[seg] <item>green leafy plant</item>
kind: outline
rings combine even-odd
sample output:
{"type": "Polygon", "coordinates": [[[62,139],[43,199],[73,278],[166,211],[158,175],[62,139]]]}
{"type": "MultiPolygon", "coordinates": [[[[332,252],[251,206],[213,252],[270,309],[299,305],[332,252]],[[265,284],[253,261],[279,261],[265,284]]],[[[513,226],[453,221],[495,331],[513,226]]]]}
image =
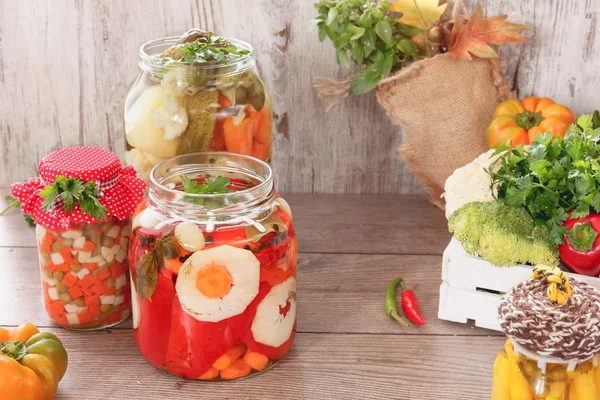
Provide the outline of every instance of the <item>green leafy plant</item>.
{"type": "Polygon", "coordinates": [[[350,59],[357,65],[363,67],[353,77],[350,87],[350,95],[356,95],[365,93],[375,88],[382,78],[392,72],[402,68],[419,57],[419,48],[411,41],[411,37],[421,32],[420,28],[402,24],[399,20],[400,13],[395,15],[390,12],[390,5],[386,0],[375,3],[363,0],[345,0],[339,1],[325,0],[314,4],[319,14],[313,22],[318,28],[320,41],[330,38],[336,50],[337,62],[342,66],[350,68],[350,59]]]}
{"type": "MultiPolygon", "coordinates": [[[[186,176],[182,175],[180,177],[184,192],[190,194],[224,194],[232,192],[234,191],[227,188],[231,184],[230,180],[222,176],[208,178],[204,183],[200,184],[195,180],[191,180],[186,176]]],[[[203,206],[208,209],[214,209],[222,207],[224,205],[225,199],[221,198],[208,198],[192,196],[184,196],[184,201],[203,206]]]]}
{"type": "Polygon", "coordinates": [[[600,212],[600,126],[594,122],[594,115],[582,115],[566,132],[565,138],[555,137],[550,133],[538,135],[529,148],[522,146],[514,149],[507,146],[501,146],[493,153],[500,155],[487,171],[491,178],[491,186],[497,190],[497,197],[510,206],[523,207],[530,213],[538,224],[546,224],[550,229],[551,240],[557,244],[562,243],[567,230],[562,223],[568,218],[579,218],[587,216],[591,211],[600,212]]]}
{"type": "Polygon", "coordinates": [[[224,38],[217,36],[212,32],[202,32],[199,38],[187,43],[176,44],[163,53],[161,57],[165,58],[166,63],[180,62],[193,63],[202,63],[211,61],[215,61],[224,63],[234,56],[248,55],[251,51],[239,48],[224,38]]]}
{"type": "Polygon", "coordinates": [[[80,179],[66,177],[61,175],[56,177],[55,182],[47,186],[39,192],[39,196],[45,199],[43,203],[43,207],[44,211],[48,212],[55,206],[58,199],[60,198],[64,201],[66,214],[70,214],[74,209],[77,203],[79,204],[81,211],[95,218],[103,219],[107,219],[107,209],[98,201],[99,192],[94,181],[83,184],[80,179]]]}
{"type": "MultiPolygon", "coordinates": [[[[4,215],[6,212],[12,208],[20,208],[20,203],[18,198],[14,197],[11,195],[7,195],[6,194],[5,199],[8,204],[6,208],[0,212],[0,216],[4,215]]],[[[27,214],[23,214],[23,216],[25,220],[30,227],[35,227],[35,222],[31,216],[27,214]]]]}

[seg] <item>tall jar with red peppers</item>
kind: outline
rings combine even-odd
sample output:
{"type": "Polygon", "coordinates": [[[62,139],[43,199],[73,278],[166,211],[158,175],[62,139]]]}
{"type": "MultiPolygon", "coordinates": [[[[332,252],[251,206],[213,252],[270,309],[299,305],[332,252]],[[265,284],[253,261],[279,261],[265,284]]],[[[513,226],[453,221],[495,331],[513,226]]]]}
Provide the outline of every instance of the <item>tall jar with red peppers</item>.
{"type": "Polygon", "coordinates": [[[133,167],[123,168],[117,156],[105,149],[89,147],[75,147],[57,151],[44,158],[39,165],[39,177],[13,185],[12,194],[19,199],[24,213],[30,215],[35,222],[45,308],[51,319],[65,328],[76,329],[102,329],[119,323],[131,314],[131,303],[128,272],[128,248],[131,231],[130,216],[143,197],[147,185],[137,177],[133,167]]]}
{"type": "Polygon", "coordinates": [[[297,247],[290,206],[274,192],[272,172],[267,164],[255,158],[231,153],[197,153],[173,158],[158,165],[152,172],[148,198],[140,204],[134,215],[130,255],[132,270],[132,297],[135,340],[143,356],[154,366],[187,378],[205,380],[228,380],[250,375],[267,369],[284,356],[292,345],[296,328],[296,269],[297,247]]]}

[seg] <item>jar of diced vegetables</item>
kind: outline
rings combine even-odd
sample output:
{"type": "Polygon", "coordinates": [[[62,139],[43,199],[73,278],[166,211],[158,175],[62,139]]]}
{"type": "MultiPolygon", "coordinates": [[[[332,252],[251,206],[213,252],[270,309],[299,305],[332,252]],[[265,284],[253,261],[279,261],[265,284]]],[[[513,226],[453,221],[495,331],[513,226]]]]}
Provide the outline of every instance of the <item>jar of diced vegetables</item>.
{"type": "Polygon", "coordinates": [[[25,213],[31,215],[35,222],[45,308],[50,318],[64,327],[74,329],[100,329],[117,324],[129,316],[131,311],[128,265],[128,249],[131,232],[131,215],[138,203],[142,200],[146,186],[143,180],[137,178],[133,167],[123,168],[117,156],[107,150],[89,147],[76,147],[57,151],[44,158],[39,165],[39,177],[13,186],[12,194],[19,199],[25,213]]]}
{"type": "Polygon", "coordinates": [[[157,164],[173,156],[196,152],[225,151],[252,156],[268,163],[271,157],[272,131],[272,108],[269,93],[256,71],[254,50],[249,44],[239,40],[220,37],[198,29],[192,29],[180,37],[166,37],[150,41],[141,46],[139,64],[141,71],[125,98],[124,119],[127,147],[125,159],[128,164],[135,166],[139,176],[148,181],[151,169],[157,164]]]}
{"type": "Polygon", "coordinates": [[[229,380],[254,374],[269,368],[286,354],[292,345],[296,329],[296,269],[297,245],[290,207],[285,200],[274,193],[271,168],[259,159],[228,153],[198,153],[176,157],[158,165],[152,172],[148,198],[142,202],[134,214],[132,239],[130,245],[134,337],[142,355],[154,366],[179,376],[203,380],[229,380]]]}
{"type": "Polygon", "coordinates": [[[537,266],[530,279],[515,286],[502,300],[499,307],[500,324],[508,339],[494,362],[491,400],[574,400],[597,400],[600,396],[600,367],[597,362],[600,351],[600,292],[592,286],[569,277],[558,267],[537,266]]]}

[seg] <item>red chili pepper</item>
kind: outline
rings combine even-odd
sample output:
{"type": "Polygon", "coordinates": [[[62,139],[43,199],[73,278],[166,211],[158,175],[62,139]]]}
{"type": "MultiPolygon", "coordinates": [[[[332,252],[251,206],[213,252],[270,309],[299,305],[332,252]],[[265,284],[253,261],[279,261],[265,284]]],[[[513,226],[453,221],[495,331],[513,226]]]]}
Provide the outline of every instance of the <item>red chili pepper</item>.
{"type": "Polygon", "coordinates": [[[558,246],[559,253],[562,260],[565,264],[575,272],[584,275],[597,277],[600,273],[600,214],[595,213],[591,213],[584,218],[570,219],[565,220],[563,224],[569,230],[564,239],[565,243],[558,246]]]}
{"type": "Polygon", "coordinates": [[[406,289],[404,282],[400,282],[403,289],[402,296],[401,295],[402,307],[404,313],[412,322],[418,325],[425,325],[424,319],[420,311],[419,303],[417,299],[416,294],[411,290],[406,289]]]}

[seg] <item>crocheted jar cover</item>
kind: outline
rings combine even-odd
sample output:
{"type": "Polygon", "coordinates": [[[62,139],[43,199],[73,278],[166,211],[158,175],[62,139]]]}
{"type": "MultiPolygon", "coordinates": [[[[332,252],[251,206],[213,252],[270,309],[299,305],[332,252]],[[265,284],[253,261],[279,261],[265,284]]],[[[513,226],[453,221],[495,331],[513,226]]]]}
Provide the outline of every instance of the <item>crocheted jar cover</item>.
{"type": "Polygon", "coordinates": [[[102,221],[82,212],[78,204],[71,213],[66,214],[65,209],[58,204],[47,213],[43,209],[44,199],[39,196],[39,192],[45,187],[53,183],[57,176],[63,175],[69,178],[78,178],[84,183],[94,181],[100,193],[98,198],[101,204],[107,208],[108,219],[115,217],[119,219],[123,219],[130,215],[143,197],[146,186],[145,182],[137,177],[135,170],[132,166],[123,168],[119,158],[113,153],[106,149],[91,147],[73,147],[56,151],[48,155],[40,162],[38,170],[41,177],[29,179],[28,181],[14,184],[11,193],[19,199],[23,212],[30,215],[37,224],[43,225],[52,230],[59,228],[65,230],[82,222],[87,223],[101,222],[102,221]]]}
{"type": "Polygon", "coordinates": [[[579,362],[584,361],[600,353],[600,292],[588,284],[569,277],[573,290],[573,295],[562,305],[557,305],[547,297],[548,280],[544,279],[534,279],[523,282],[514,287],[509,293],[502,298],[499,308],[499,318],[502,329],[510,339],[526,349],[544,357],[556,358],[566,362],[579,362]]]}

